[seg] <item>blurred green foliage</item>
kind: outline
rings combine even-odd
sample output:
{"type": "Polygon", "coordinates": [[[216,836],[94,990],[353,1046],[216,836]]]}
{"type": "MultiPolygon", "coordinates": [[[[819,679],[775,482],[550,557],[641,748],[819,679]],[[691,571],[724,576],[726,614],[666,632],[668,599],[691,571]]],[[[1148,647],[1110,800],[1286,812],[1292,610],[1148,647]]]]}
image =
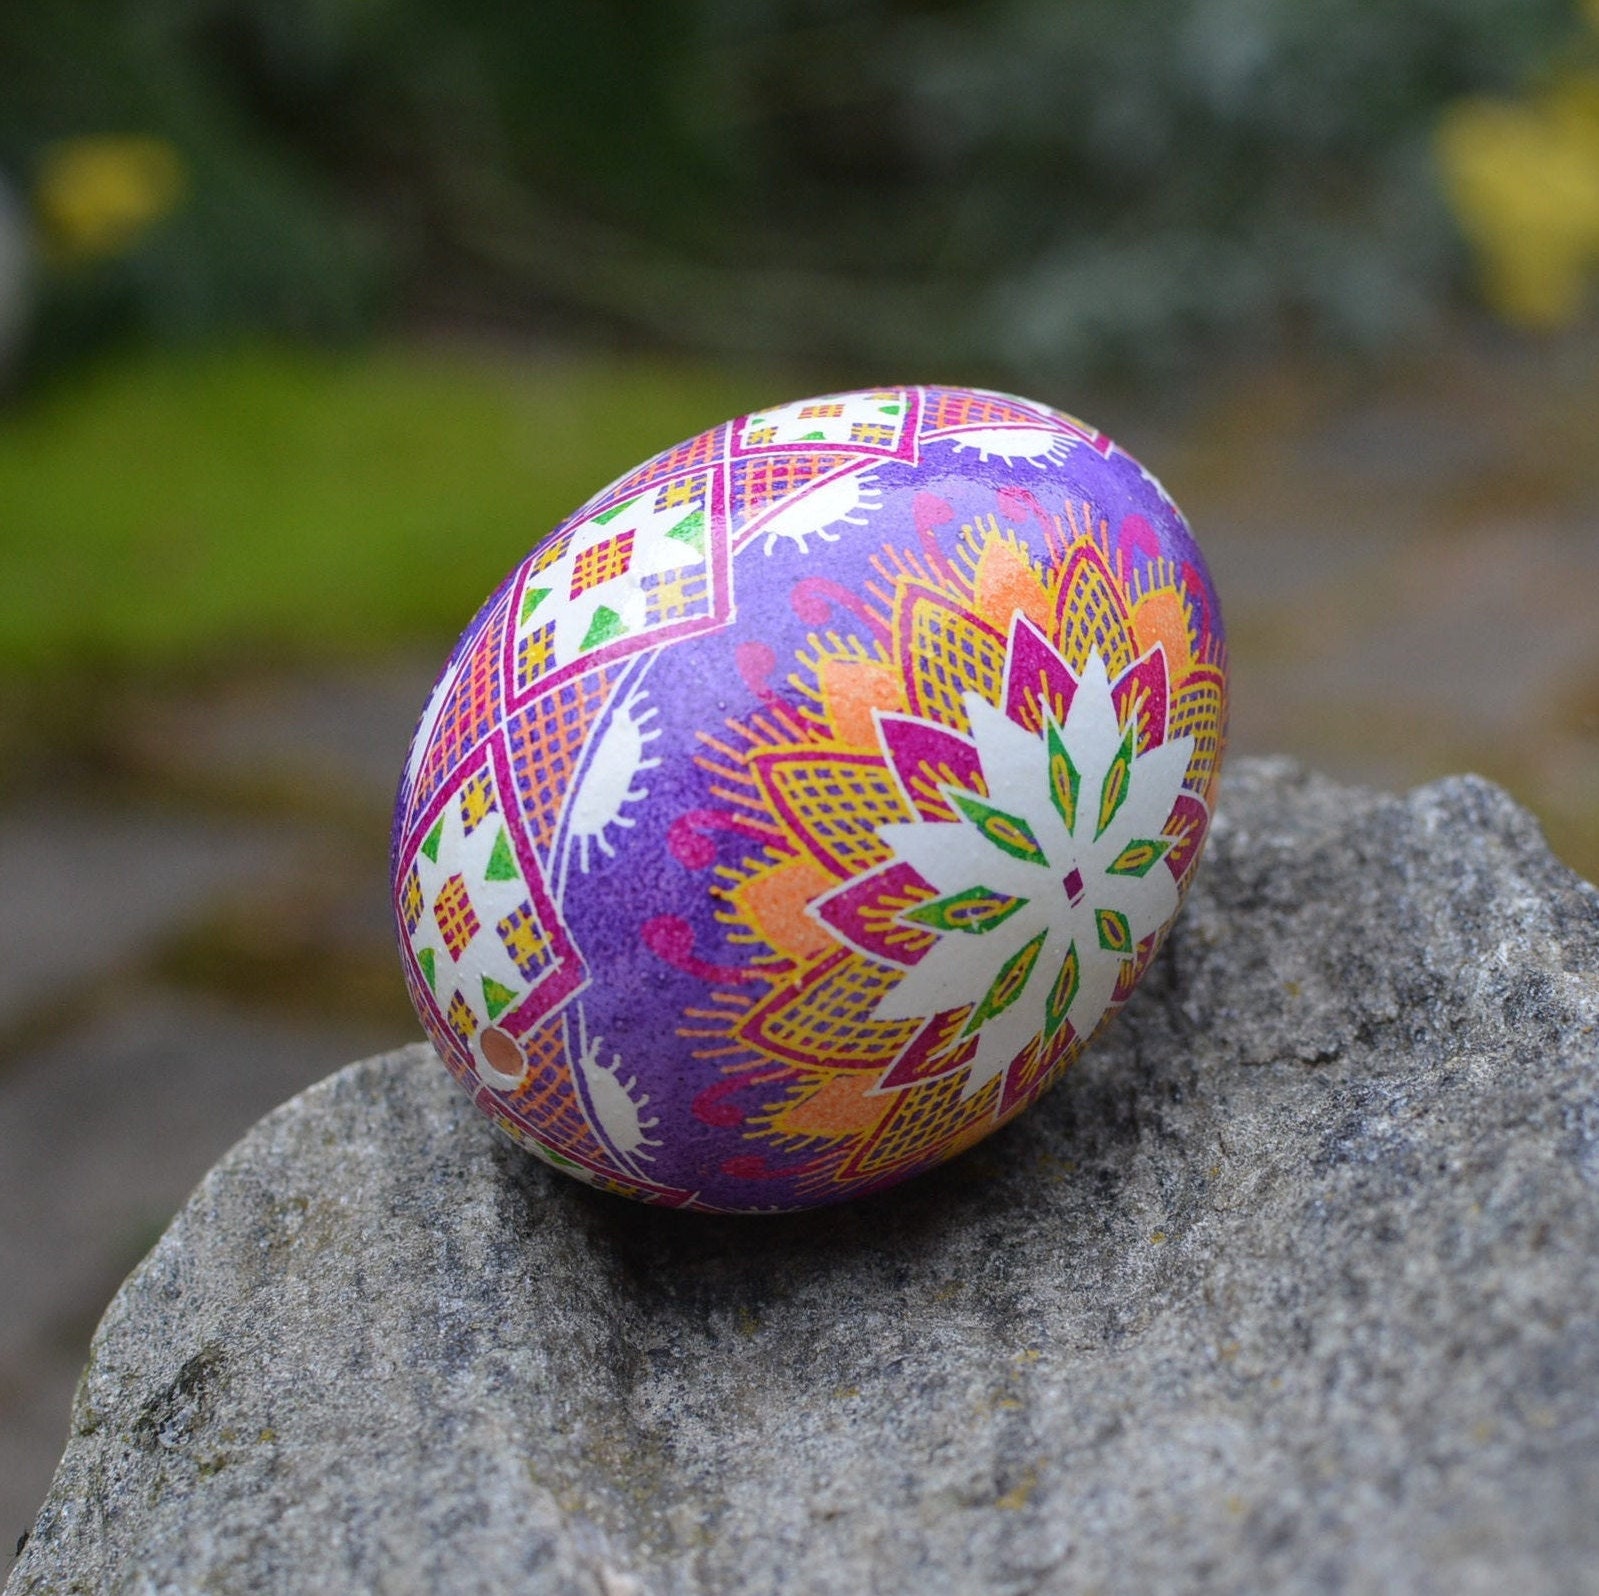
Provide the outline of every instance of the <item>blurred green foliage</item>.
{"type": "Polygon", "coordinates": [[[185,201],[113,260],[47,265],[29,358],[35,371],[134,329],[162,337],[240,328],[337,337],[387,316],[572,328],[733,355],[801,357],[861,375],[910,370],[1044,382],[1105,368],[1169,369],[1219,351],[1248,352],[1306,332],[1345,343],[1385,343],[1427,324],[1463,280],[1461,244],[1445,205],[1430,139],[1443,108],[1464,96],[1511,92],[1571,47],[1573,0],[581,0],[30,0],[0,9],[0,172],[29,192],[55,140],[118,133],[168,141],[188,174],[185,201]]]}
{"type": "Polygon", "coordinates": [[[0,505],[5,506],[4,581],[0,583],[0,671],[36,679],[50,666],[118,672],[204,663],[348,654],[453,635],[530,545],[608,481],[658,449],[775,396],[750,379],[680,362],[583,360],[516,367],[468,355],[380,349],[359,358],[253,345],[106,363],[78,383],[57,385],[0,426],[0,505]]]}

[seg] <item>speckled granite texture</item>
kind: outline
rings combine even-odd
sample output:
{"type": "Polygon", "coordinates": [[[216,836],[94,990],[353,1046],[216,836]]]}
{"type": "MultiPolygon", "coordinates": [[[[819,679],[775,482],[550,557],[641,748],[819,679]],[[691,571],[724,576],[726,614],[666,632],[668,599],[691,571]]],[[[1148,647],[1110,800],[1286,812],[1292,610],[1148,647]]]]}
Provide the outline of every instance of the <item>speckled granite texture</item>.
{"type": "Polygon", "coordinates": [[[577,1596],[1246,1591],[1563,1593],[1599,1590],[1599,897],[1549,856],[1531,820],[1485,782],[1454,778],[1399,799],[1334,786],[1284,763],[1238,761],[1191,902],[1154,970],[1107,1037],[1035,1111],[955,1164],[870,1203],[777,1220],[714,1220],[639,1207],[569,1183],[501,1142],[420,1047],[352,1066],[265,1119],[214,1171],[107,1312],[78,1398],[69,1447],[7,1592],[535,1592],[577,1596]]]}

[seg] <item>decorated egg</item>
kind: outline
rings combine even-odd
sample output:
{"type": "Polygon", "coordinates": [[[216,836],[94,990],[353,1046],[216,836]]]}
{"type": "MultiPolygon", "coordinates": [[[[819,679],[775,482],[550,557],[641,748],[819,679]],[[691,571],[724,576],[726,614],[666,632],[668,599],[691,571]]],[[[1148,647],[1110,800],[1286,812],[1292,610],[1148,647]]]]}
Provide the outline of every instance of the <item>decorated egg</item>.
{"type": "Polygon", "coordinates": [[[1044,1094],[1125,1001],[1160,947],[1195,869],[1212,811],[1228,709],[1224,630],[1210,575],[1185,521],[1155,478],[1095,428],[1034,401],[955,387],[902,387],[778,404],[701,433],[626,473],[541,539],[468,625],[425,706],[399,789],[392,848],[394,905],[405,976],[422,1024],[448,1068],[495,1124],[542,1159],[593,1185],[651,1202],[722,1212],[800,1209],[880,1190],[968,1148],[1044,1094]]]}

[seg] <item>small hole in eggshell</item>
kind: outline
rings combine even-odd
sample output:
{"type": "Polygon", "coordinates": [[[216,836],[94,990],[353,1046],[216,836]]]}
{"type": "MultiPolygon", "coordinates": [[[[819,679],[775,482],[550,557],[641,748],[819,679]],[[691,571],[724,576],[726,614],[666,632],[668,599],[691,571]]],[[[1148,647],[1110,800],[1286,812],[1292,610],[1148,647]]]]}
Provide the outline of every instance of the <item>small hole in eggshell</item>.
{"type": "Polygon", "coordinates": [[[481,1078],[491,1087],[501,1090],[510,1090],[522,1084],[528,1072],[527,1060],[519,1044],[504,1030],[496,1026],[489,1026],[480,1033],[478,1071],[481,1078]]]}

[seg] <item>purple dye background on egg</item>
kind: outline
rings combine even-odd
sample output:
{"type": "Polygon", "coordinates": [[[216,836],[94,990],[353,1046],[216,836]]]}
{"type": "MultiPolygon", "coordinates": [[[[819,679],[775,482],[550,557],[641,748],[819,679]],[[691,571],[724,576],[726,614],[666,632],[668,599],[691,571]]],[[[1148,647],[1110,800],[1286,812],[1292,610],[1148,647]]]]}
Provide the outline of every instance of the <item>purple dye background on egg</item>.
{"type": "Polygon", "coordinates": [[[534,1153],[594,1185],[655,1202],[722,1211],[784,1211],[887,1187],[970,1146],[1045,1092],[1125,999],[1158,949],[1195,868],[1213,803],[1226,722],[1226,652],[1220,610],[1203,558],[1177,508],[1138,463],[1087,425],[1029,400],[929,386],[824,396],[754,412],[667,450],[605,489],[536,545],[468,626],[424,709],[398,795],[392,850],[395,910],[408,989],[435,1049],[488,1116],[534,1153]]]}

